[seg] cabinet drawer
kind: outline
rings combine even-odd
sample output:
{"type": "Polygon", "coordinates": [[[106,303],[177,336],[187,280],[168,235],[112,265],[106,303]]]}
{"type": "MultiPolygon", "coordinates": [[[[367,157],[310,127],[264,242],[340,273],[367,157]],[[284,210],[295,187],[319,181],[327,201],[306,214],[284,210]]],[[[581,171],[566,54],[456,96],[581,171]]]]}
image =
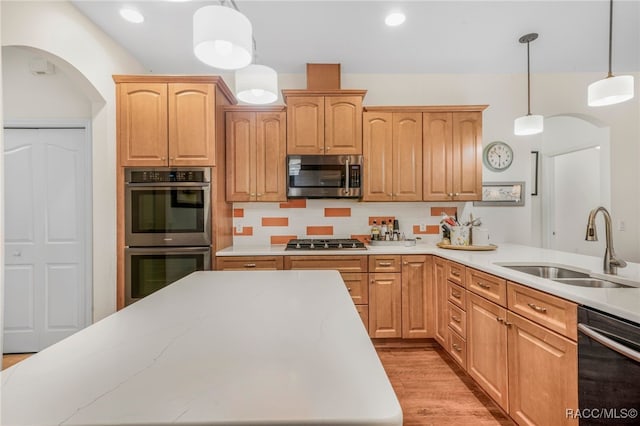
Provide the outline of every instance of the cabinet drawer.
{"type": "Polygon", "coordinates": [[[369,258],[369,272],[401,272],[401,255],[370,255],[369,258]]]}
{"type": "Polygon", "coordinates": [[[342,278],[355,305],[364,305],[368,304],[368,274],[364,273],[341,273],[342,278]]]}
{"type": "Polygon", "coordinates": [[[573,303],[552,295],[511,282],[508,282],[508,309],[573,340],[577,340],[577,305],[573,303]]]}
{"type": "Polygon", "coordinates": [[[503,307],[507,307],[507,299],[506,280],[471,268],[467,268],[466,285],[467,289],[503,307]]]}
{"type": "Polygon", "coordinates": [[[369,325],[368,305],[355,305],[356,309],[362,320],[364,325],[367,332],[367,334],[369,330],[368,323],[369,325]]]}
{"type": "Polygon", "coordinates": [[[448,261],[446,264],[446,274],[447,280],[454,282],[459,285],[464,286],[465,284],[465,266],[454,262],[448,261]]]}
{"type": "Polygon", "coordinates": [[[325,256],[284,256],[284,269],[288,270],[307,269],[322,269],[337,270],[342,273],[354,273],[367,272],[367,256],[355,256],[351,255],[332,256],[329,255],[325,256]]]}
{"type": "Polygon", "coordinates": [[[466,338],[466,312],[457,306],[448,301],[448,326],[454,331],[459,334],[462,338],[466,338]]]}
{"type": "Polygon", "coordinates": [[[466,353],[466,343],[465,339],[464,339],[451,329],[449,327],[448,332],[448,340],[447,338],[448,345],[447,349],[450,354],[456,362],[457,362],[466,370],[466,364],[467,360],[466,353]]]}
{"type": "Polygon", "coordinates": [[[283,270],[283,256],[261,256],[259,257],[216,257],[216,270],[283,270]]]}
{"type": "Polygon", "coordinates": [[[447,300],[460,308],[464,310],[466,305],[466,294],[464,288],[457,285],[447,280],[447,300]]]}

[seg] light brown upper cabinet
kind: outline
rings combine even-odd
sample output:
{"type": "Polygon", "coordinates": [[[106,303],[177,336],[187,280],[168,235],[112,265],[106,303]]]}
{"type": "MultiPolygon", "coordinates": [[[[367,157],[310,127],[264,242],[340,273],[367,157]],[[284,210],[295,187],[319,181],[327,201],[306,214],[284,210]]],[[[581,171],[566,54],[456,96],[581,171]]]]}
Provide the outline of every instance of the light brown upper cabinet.
{"type": "Polygon", "coordinates": [[[363,154],[365,159],[364,174],[364,190],[363,201],[422,201],[422,112],[388,111],[375,110],[363,112],[363,154]]]}
{"type": "Polygon", "coordinates": [[[466,201],[481,200],[482,193],[482,110],[487,106],[480,106],[481,110],[475,111],[447,112],[425,112],[423,118],[424,190],[423,201],[466,201]]]}
{"type": "Polygon", "coordinates": [[[287,154],[300,155],[351,155],[362,154],[362,101],[366,91],[358,90],[311,91],[306,90],[282,90],[287,106],[287,154]]]}
{"type": "Polygon", "coordinates": [[[216,96],[225,97],[229,103],[235,103],[233,96],[222,80],[217,77],[125,76],[113,76],[116,83],[119,158],[121,166],[215,166],[215,141],[216,137],[215,120],[216,105],[221,102],[216,96]]]}
{"type": "Polygon", "coordinates": [[[237,202],[261,201],[266,202],[286,201],[285,159],[286,155],[286,114],[283,107],[269,107],[261,108],[236,106],[228,109],[226,113],[226,157],[227,167],[226,190],[226,200],[237,202]]]}

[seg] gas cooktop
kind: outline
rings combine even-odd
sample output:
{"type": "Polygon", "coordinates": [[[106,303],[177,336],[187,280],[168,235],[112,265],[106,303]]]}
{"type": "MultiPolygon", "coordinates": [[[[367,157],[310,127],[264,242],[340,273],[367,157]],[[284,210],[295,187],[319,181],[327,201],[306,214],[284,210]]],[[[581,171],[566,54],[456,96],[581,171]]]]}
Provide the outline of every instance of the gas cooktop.
{"type": "Polygon", "coordinates": [[[343,250],[341,249],[350,250],[366,250],[364,243],[356,239],[292,239],[287,243],[286,250],[343,250]]]}

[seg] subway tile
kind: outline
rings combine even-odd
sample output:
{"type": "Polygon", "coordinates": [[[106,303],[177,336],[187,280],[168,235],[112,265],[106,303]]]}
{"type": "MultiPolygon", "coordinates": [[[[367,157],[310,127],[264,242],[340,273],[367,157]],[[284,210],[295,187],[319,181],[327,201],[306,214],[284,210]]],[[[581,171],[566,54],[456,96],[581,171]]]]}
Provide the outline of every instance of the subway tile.
{"type": "Polygon", "coordinates": [[[262,217],[262,218],[261,222],[262,226],[273,226],[280,227],[287,226],[289,225],[289,221],[288,217],[262,217]]]}
{"type": "Polygon", "coordinates": [[[292,199],[287,202],[281,203],[280,203],[279,207],[282,208],[306,208],[307,204],[307,200],[305,199],[292,199]]]}
{"type": "Polygon", "coordinates": [[[240,233],[237,232],[237,229],[234,225],[233,230],[233,235],[236,236],[253,236],[253,227],[251,226],[243,226],[242,232],[240,233]]]}
{"type": "Polygon", "coordinates": [[[455,207],[431,207],[431,216],[441,216],[443,212],[444,213],[445,213],[449,216],[455,216],[457,213],[457,208],[455,207]]]}
{"type": "Polygon", "coordinates": [[[324,211],[324,216],[327,217],[351,217],[351,208],[325,208],[324,211]]]}
{"type": "Polygon", "coordinates": [[[307,225],[306,230],[307,235],[326,235],[330,236],[333,235],[333,226],[308,226],[307,225]]]}
{"type": "Polygon", "coordinates": [[[286,244],[289,240],[298,238],[297,235],[272,235],[270,238],[270,243],[273,244],[286,244]]]}
{"type": "Polygon", "coordinates": [[[233,211],[233,217],[241,218],[244,217],[244,209],[242,208],[234,208],[233,211]]]}
{"type": "Polygon", "coordinates": [[[439,234],[440,230],[440,226],[438,225],[427,225],[425,231],[421,231],[419,225],[413,225],[413,234],[439,234]]]}

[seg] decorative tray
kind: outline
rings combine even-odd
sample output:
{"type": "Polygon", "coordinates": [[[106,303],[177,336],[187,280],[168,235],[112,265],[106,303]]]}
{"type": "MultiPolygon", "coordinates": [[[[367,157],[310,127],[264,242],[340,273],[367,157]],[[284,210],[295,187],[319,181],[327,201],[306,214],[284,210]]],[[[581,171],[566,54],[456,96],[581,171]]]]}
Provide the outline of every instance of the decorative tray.
{"type": "Polygon", "coordinates": [[[497,249],[497,245],[493,244],[488,245],[484,246],[480,246],[468,245],[470,246],[457,245],[443,244],[441,241],[436,244],[439,248],[448,249],[458,250],[477,251],[489,251],[497,249]]]}

